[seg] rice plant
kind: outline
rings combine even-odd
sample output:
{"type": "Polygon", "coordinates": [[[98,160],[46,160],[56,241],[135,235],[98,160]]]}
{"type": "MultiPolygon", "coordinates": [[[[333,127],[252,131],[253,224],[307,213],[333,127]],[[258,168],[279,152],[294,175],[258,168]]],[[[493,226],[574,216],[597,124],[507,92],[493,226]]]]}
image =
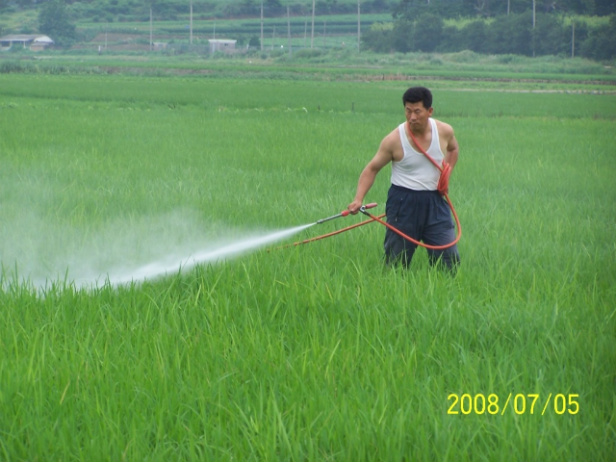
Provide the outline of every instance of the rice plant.
{"type": "MultiPolygon", "coordinates": [[[[358,215],[312,226],[284,240],[155,278],[118,285],[109,282],[114,274],[306,224],[343,210],[354,195],[358,175],[384,135],[401,122],[403,82],[309,82],[105,76],[54,76],[4,75],[0,77],[0,254],[2,265],[0,299],[0,458],[4,460],[516,460],[611,460],[616,448],[614,384],[616,269],[612,139],[615,96],[601,95],[459,91],[434,81],[435,116],[453,124],[461,146],[460,160],[452,177],[451,196],[462,220],[461,267],[455,278],[430,267],[424,252],[418,251],[410,269],[386,268],[382,262],[383,226],[373,223],[317,242],[285,246],[362,220],[358,215]]],[[[383,207],[389,179],[384,170],[367,198],[383,207]]]]}

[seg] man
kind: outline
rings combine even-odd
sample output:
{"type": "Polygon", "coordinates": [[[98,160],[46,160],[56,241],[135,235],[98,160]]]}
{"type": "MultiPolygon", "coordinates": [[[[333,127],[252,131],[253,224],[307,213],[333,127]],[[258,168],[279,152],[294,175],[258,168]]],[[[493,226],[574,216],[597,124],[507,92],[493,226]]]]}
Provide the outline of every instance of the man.
{"type": "MultiPolygon", "coordinates": [[[[402,123],[382,140],[376,154],[363,170],[359,178],[356,195],[347,208],[353,215],[358,212],[379,171],[388,163],[392,162],[391,182],[386,205],[387,223],[416,240],[435,247],[452,243],[456,236],[454,223],[447,203],[437,188],[441,172],[422,152],[422,147],[440,166],[444,160],[452,170],[458,159],[459,147],[451,126],[433,118],[432,94],[426,87],[411,87],[403,95],[406,122],[402,123]]],[[[417,246],[393,231],[387,228],[384,244],[385,258],[388,265],[399,261],[408,268],[417,246]]],[[[440,262],[455,271],[460,259],[456,245],[443,250],[428,249],[430,264],[440,262]]]]}

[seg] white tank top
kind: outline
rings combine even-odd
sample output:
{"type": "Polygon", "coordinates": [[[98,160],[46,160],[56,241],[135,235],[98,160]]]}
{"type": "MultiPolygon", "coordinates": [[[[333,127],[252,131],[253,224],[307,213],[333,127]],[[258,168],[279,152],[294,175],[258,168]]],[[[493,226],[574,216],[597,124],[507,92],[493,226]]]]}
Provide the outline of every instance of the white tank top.
{"type": "MultiPolygon", "coordinates": [[[[440,175],[440,171],[428,160],[424,154],[415,150],[411,145],[407,137],[405,126],[406,122],[399,125],[399,130],[400,138],[403,149],[403,158],[399,161],[392,161],[391,184],[414,190],[436,190],[440,175]]],[[[431,125],[432,133],[432,137],[431,144],[426,152],[440,165],[444,158],[440,145],[436,123],[431,117],[429,121],[431,125]]]]}

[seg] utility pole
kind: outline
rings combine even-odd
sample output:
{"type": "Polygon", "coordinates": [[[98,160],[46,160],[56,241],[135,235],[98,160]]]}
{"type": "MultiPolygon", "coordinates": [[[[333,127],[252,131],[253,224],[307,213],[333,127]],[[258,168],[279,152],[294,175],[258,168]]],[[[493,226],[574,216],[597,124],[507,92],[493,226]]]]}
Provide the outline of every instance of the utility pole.
{"type": "Polygon", "coordinates": [[[532,7],[533,7],[532,12],[532,26],[533,30],[535,29],[536,21],[536,0],[533,0],[532,7]]]}
{"type": "Polygon", "coordinates": [[[572,21],[572,29],[571,48],[571,58],[574,58],[575,54],[575,21],[572,21]]]}
{"type": "Polygon", "coordinates": [[[152,20],[152,6],[150,6],[150,51],[152,51],[153,47],[153,41],[152,20]]]}
{"type": "Polygon", "coordinates": [[[312,19],[311,38],[311,44],[310,48],[312,49],[313,48],[314,38],[314,26],[315,10],[315,6],[316,0],[313,0],[312,3],[312,19]]]}
{"type": "Polygon", "coordinates": [[[327,34],[326,29],[326,21],[324,21],[323,24],[323,47],[326,48],[326,38],[327,34]]]}
{"type": "Polygon", "coordinates": [[[533,57],[535,57],[535,42],[536,38],[535,35],[536,15],[536,0],[533,0],[532,7],[533,7],[532,16],[532,49],[533,57]]]}
{"type": "Polygon", "coordinates": [[[193,41],[193,0],[190,0],[190,45],[192,45],[193,41]]]}
{"type": "Polygon", "coordinates": [[[264,36],[263,27],[264,23],[263,8],[263,0],[261,0],[260,15],[260,47],[262,52],[263,50],[263,44],[264,36]]]}
{"type": "Polygon", "coordinates": [[[290,16],[289,5],[287,5],[287,15],[288,35],[288,40],[289,56],[293,55],[292,54],[291,34],[290,20],[290,16]]]}
{"type": "Polygon", "coordinates": [[[357,47],[359,53],[360,51],[360,41],[361,29],[360,10],[360,0],[358,0],[357,5],[357,47]]]}

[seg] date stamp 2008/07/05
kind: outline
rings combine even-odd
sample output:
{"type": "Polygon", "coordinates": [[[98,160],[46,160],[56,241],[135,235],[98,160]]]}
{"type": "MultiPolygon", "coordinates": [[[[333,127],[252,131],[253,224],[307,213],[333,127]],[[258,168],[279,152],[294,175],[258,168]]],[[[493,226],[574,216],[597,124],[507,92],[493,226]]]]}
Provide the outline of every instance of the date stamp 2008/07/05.
{"type": "Polygon", "coordinates": [[[579,394],[550,393],[547,397],[532,393],[528,394],[516,393],[518,394],[509,393],[505,400],[501,400],[498,394],[492,393],[487,395],[480,393],[473,395],[467,393],[459,394],[452,393],[447,396],[448,406],[447,414],[452,415],[488,414],[493,415],[504,415],[509,409],[517,415],[530,414],[537,414],[544,415],[548,412],[553,412],[558,415],[568,414],[575,415],[580,411],[579,394]]]}

